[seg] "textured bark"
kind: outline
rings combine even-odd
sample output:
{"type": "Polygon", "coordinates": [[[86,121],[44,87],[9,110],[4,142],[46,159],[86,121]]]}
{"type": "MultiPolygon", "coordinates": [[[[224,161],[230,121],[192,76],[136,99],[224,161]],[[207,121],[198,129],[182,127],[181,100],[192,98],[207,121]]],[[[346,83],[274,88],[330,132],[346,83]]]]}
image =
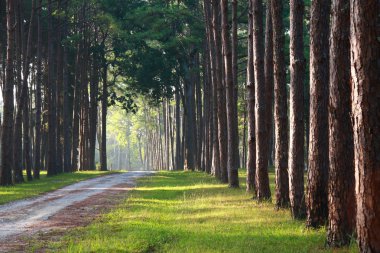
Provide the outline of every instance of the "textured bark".
{"type": "Polygon", "coordinates": [[[20,183],[24,182],[23,172],[23,165],[22,132],[22,116],[24,101],[21,100],[26,98],[25,97],[23,86],[22,73],[22,53],[24,30],[23,32],[24,23],[22,22],[23,18],[22,15],[21,2],[17,1],[15,12],[15,16],[16,22],[15,26],[16,30],[15,43],[16,41],[15,58],[15,70],[16,96],[16,105],[15,110],[13,142],[14,147],[13,154],[14,183],[20,183]]]}
{"type": "Polygon", "coordinates": [[[251,191],[255,190],[256,159],[256,147],[255,124],[255,97],[254,93],[255,89],[254,76],[253,53],[253,40],[252,7],[252,0],[249,0],[248,25],[248,49],[247,72],[247,117],[248,129],[247,134],[248,144],[247,151],[248,149],[247,158],[247,163],[246,165],[247,169],[246,190],[251,191]]]}
{"type": "Polygon", "coordinates": [[[41,91],[42,81],[42,26],[41,21],[42,15],[41,17],[42,12],[41,7],[42,9],[42,0],[38,0],[38,7],[37,30],[38,28],[37,35],[37,53],[36,86],[35,109],[36,110],[35,119],[35,133],[34,156],[34,167],[33,176],[36,180],[40,178],[41,160],[41,119],[42,97],[41,91]]]}
{"type": "Polygon", "coordinates": [[[330,35],[330,82],[329,91],[330,95],[329,104],[329,173],[328,196],[328,211],[329,209],[328,224],[327,243],[333,247],[339,247],[350,244],[350,239],[354,231],[355,220],[354,163],[353,134],[350,116],[351,112],[350,52],[349,37],[350,12],[349,5],[346,1],[338,0],[332,0],[332,15],[330,35]]]}
{"type": "Polygon", "coordinates": [[[218,178],[220,177],[219,170],[219,148],[217,136],[218,132],[217,106],[216,102],[217,94],[217,88],[216,90],[217,82],[217,75],[215,67],[216,56],[215,53],[214,40],[212,22],[213,18],[213,14],[211,10],[211,0],[204,0],[205,17],[207,23],[206,32],[208,45],[207,47],[209,51],[209,63],[210,71],[211,85],[209,89],[210,97],[209,112],[209,122],[210,120],[209,129],[209,141],[210,145],[209,150],[209,156],[210,160],[209,165],[211,174],[218,178]]]}
{"type": "Polygon", "coordinates": [[[227,160],[228,177],[229,187],[235,188],[239,187],[238,173],[238,169],[236,165],[235,159],[236,155],[235,153],[238,148],[237,144],[238,138],[236,135],[235,127],[237,127],[237,123],[235,123],[236,116],[234,108],[235,99],[234,96],[234,84],[232,66],[231,42],[230,40],[228,18],[228,0],[221,0],[221,7],[222,41],[224,57],[225,74],[226,90],[227,124],[228,145],[227,160]]]}
{"type": "Polygon", "coordinates": [[[274,85],[273,58],[273,30],[271,8],[271,0],[268,0],[266,6],[266,12],[265,35],[265,57],[264,62],[265,66],[265,91],[266,113],[266,125],[268,140],[268,144],[267,155],[268,165],[270,165],[271,149],[271,143],[272,139],[271,137],[273,134],[272,130],[273,120],[273,107],[274,85]]]}
{"type": "MultiPolygon", "coordinates": [[[[89,170],[95,170],[96,168],[95,162],[96,140],[97,119],[98,103],[99,81],[99,69],[98,65],[99,59],[98,55],[94,51],[92,61],[92,77],[90,89],[90,101],[89,130],[89,170]]],[[[96,32],[94,36],[97,36],[96,32]]],[[[96,38],[95,41],[96,44],[96,38]]]]}
{"type": "Polygon", "coordinates": [[[328,100],[329,94],[328,90],[329,74],[329,43],[328,39],[329,31],[329,12],[330,0],[313,0],[311,7],[310,32],[310,130],[308,183],[306,200],[307,202],[307,219],[306,224],[310,227],[318,227],[324,225],[327,219],[328,214],[327,205],[328,162],[328,100]]]}
{"type": "Polygon", "coordinates": [[[226,102],[225,89],[223,79],[223,69],[221,48],[221,44],[220,31],[221,33],[219,15],[220,10],[219,5],[219,1],[215,0],[212,0],[213,18],[213,29],[215,52],[215,66],[217,89],[217,105],[218,127],[219,155],[220,159],[219,160],[220,180],[224,183],[228,183],[227,164],[227,141],[228,135],[226,127],[227,126],[226,105],[225,107],[226,102]]]}
{"type": "MultiPolygon", "coordinates": [[[[72,142],[73,120],[73,106],[74,92],[73,85],[71,85],[75,83],[75,76],[71,73],[75,72],[73,69],[73,63],[69,60],[68,53],[69,55],[69,50],[67,46],[64,46],[63,51],[63,89],[64,93],[63,102],[63,140],[64,138],[63,147],[63,161],[64,159],[63,170],[67,173],[72,172],[72,142]]],[[[67,25],[63,23],[63,36],[67,35],[67,25]]],[[[67,1],[65,4],[65,8],[67,8],[67,1]]]]}
{"type": "Polygon", "coordinates": [[[303,50],[303,22],[304,4],[303,0],[290,0],[290,74],[291,78],[290,83],[290,134],[289,157],[289,192],[291,211],[293,218],[299,219],[305,217],[304,186],[304,102],[304,94],[305,60],[303,50]]]}
{"type": "Polygon", "coordinates": [[[288,163],[288,141],[287,108],[286,74],[285,57],[284,51],[285,43],[285,38],[284,27],[282,19],[283,11],[283,4],[281,0],[272,0],[272,11],[274,46],[274,108],[275,130],[275,161],[276,183],[276,204],[278,208],[286,207],[289,203],[289,192],[288,163]]]}
{"type": "Polygon", "coordinates": [[[176,124],[176,161],[175,170],[182,170],[183,168],[181,165],[181,129],[180,106],[180,96],[179,91],[177,86],[176,89],[175,94],[176,106],[175,110],[176,124]]]}
{"type": "Polygon", "coordinates": [[[48,67],[48,84],[49,82],[48,91],[48,127],[48,157],[47,166],[48,176],[51,176],[57,174],[57,134],[56,130],[57,128],[56,105],[56,73],[55,69],[56,65],[54,35],[53,17],[54,9],[52,1],[48,0],[48,67]]]}
{"type": "Polygon", "coordinates": [[[258,200],[270,199],[271,195],[269,184],[268,165],[267,153],[268,147],[266,123],[265,92],[264,56],[264,47],[263,43],[264,38],[263,29],[263,8],[261,0],[253,0],[252,4],[253,18],[253,42],[254,60],[253,58],[254,65],[255,87],[255,114],[256,126],[255,130],[256,138],[256,180],[257,196],[258,200]]]}
{"type": "Polygon", "coordinates": [[[238,59],[238,4],[238,0],[232,0],[232,34],[231,41],[232,63],[232,68],[233,90],[233,96],[234,100],[232,105],[233,107],[233,116],[234,116],[233,120],[234,142],[234,147],[233,149],[235,158],[234,156],[235,167],[238,169],[240,166],[239,143],[238,114],[238,66],[239,68],[238,59]]]}
{"type": "MultiPolygon", "coordinates": [[[[62,42],[64,38],[62,32],[63,25],[66,21],[61,18],[63,17],[59,16],[57,18],[57,23],[55,32],[56,36],[56,77],[57,75],[56,82],[56,134],[56,147],[57,151],[56,160],[56,169],[57,173],[61,173],[64,171],[63,166],[63,114],[63,77],[64,79],[63,72],[64,65],[63,62],[63,49],[62,42]]],[[[57,5],[57,11],[62,14],[63,11],[62,0],[58,0],[57,5]]]]}
{"type": "Polygon", "coordinates": [[[379,10],[380,10],[379,1],[373,0],[350,0],[350,14],[351,36],[350,40],[351,50],[351,73],[353,86],[352,101],[352,108],[354,124],[354,141],[356,193],[357,208],[356,227],[359,247],[361,252],[380,252],[380,203],[379,199],[380,185],[380,76],[380,44],[378,39],[380,34],[376,34],[378,26],[379,10]]]}
{"type": "Polygon", "coordinates": [[[195,130],[196,117],[195,98],[195,81],[193,71],[195,56],[196,52],[193,52],[190,57],[190,66],[183,62],[185,75],[184,82],[184,86],[185,106],[184,106],[186,118],[185,139],[185,158],[184,169],[192,171],[195,169],[195,153],[196,149],[195,130]]]}
{"type": "Polygon", "coordinates": [[[23,75],[22,95],[24,96],[23,103],[22,111],[23,117],[23,145],[24,149],[23,151],[25,164],[25,168],[27,173],[27,178],[30,182],[33,179],[32,174],[32,160],[30,146],[31,148],[30,141],[30,135],[29,129],[30,131],[29,114],[29,105],[30,101],[29,96],[28,77],[29,77],[30,70],[29,66],[31,61],[32,41],[34,24],[36,2],[33,0],[32,3],[31,17],[30,17],[26,49],[26,54],[24,58],[23,75]]]}
{"type": "MultiPolygon", "coordinates": [[[[196,132],[195,137],[196,135],[196,146],[195,150],[196,156],[196,169],[199,170],[204,171],[204,166],[203,168],[201,163],[202,159],[202,149],[204,140],[203,131],[203,126],[202,99],[202,95],[200,75],[200,71],[196,71],[196,80],[195,84],[196,84],[195,90],[196,100],[196,119],[197,125],[196,132]]],[[[195,69],[200,69],[199,57],[199,53],[197,53],[196,58],[196,62],[195,69]]],[[[168,149],[167,151],[167,155],[169,155],[168,149]]]]}
{"type": "MultiPolygon", "coordinates": [[[[74,100],[73,121],[72,144],[72,154],[71,159],[72,157],[71,166],[72,166],[71,171],[75,172],[76,171],[78,170],[79,152],[79,130],[80,108],[81,91],[80,74],[81,76],[80,67],[78,67],[82,64],[81,53],[82,48],[82,44],[81,40],[78,44],[78,46],[76,55],[75,70],[75,77],[74,100]]],[[[102,152],[104,152],[103,150],[102,148],[102,152]]]]}
{"type": "Polygon", "coordinates": [[[7,43],[6,64],[5,81],[3,89],[3,120],[1,140],[1,146],[3,147],[1,150],[0,184],[0,185],[12,185],[12,171],[13,163],[12,159],[8,159],[13,156],[13,115],[14,111],[13,82],[13,72],[14,52],[15,38],[14,15],[15,0],[6,0],[7,16],[7,43]]]}
{"type": "Polygon", "coordinates": [[[107,78],[108,78],[107,74],[108,68],[105,57],[102,58],[104,62],[102,71],[103,71],[102,79],[103,83],[102,92],[102,117],[101,121],[102,126],[101,133],[101,155],[100,153],[101,169],[102,171],[106,171],[108,170],[107,163],[107,132],[106,130],[107,122],[108,90],[108,82],[107,78]]]}
{"type": "MultiPolygon", "coordinates": [[[[83,48],[82,53],[83,51],[83,60],[80,66],[81,72],[81,80],[80,78],[81,86],[81,94],[82,94],[80,106],[81,113],[80,118],[81,122],[80,137],[80,170],[88,170],[89,166],[88,162],[89,156],[89,103],[88,82],[89,84],[88,76],[89,54],[89,45],[87,33],[87,28],[85,28],[83,42],[84,40],[83,48]]],[[[84,17],[87,18],[87,13],[85,13],[84,17]]],[[[86,9],[86,4],[83,8],[86,9]]]]}

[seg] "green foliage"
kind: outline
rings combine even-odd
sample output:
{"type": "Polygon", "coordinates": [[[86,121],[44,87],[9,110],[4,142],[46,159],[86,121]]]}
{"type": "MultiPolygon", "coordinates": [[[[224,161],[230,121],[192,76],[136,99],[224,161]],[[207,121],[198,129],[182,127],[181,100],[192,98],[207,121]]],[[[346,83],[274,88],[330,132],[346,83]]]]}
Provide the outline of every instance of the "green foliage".
{"type": "Polygon", "coordinates": [[[186,60],[193,48],[200,48],[203,37],[203,24],[200,18],[201,12],[195,10],[195,3],[198,1],[186,1],[185,4],[171,4],[166,1],[143,1],[135,0],[133,1],[101,1],[100,4],[108,16],[112,17],[113,27],[118,27],[113,30],[112,37],[112,45],[113,55],[110,61],[114,70],[123,78],[119,81],[123,84],[122,90],[134,91],[145,95],[155,100],[159,100],[164,97],[171,97],[173,94],[173,87],[178,85],[178,80],[182,74],[179,65],[186,60]]]}
{"type": "MultiPolygon", "coordinates": [[[[276,211],[273,203],[258,203],[252,200],[250,195],[242,189],[230,189],[220,184],[211,176],[201,173],[173,172],[161,172],[152,177],[140,179],[138,187],[129,194],[129,199],[117,209],[105,215],[99,220],[90,226],[78,229],[70,233],[60,241],[51,243],[49,247],[52,252],[60,251],[65,252],[238,252],[357,252],[356,244],[347,249],[337,250],[331,250],[324,248],[325,236],[325,230],[305,230],[304,222],[292,220],[288,210],[282,210],[276,211]]],[[[274,173],[270,174],[272,190],[274,186],[274,173]]],[[[242,172],[240,182],[244,182],[244,176],[242,172]]]]}

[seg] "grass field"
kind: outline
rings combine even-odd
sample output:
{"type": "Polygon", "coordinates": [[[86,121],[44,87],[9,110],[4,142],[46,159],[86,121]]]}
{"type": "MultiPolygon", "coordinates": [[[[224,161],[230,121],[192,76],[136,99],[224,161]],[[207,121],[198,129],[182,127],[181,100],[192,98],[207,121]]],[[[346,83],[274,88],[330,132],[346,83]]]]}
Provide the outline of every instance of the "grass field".
{"type": "Polygon", "coordinates": [[[21,184],[18,184],[14,186],[4,187],[0,187],[0,204],[4,204],[13,201],[27,198],[36,196],[46,192],[58,189],[64,186],[72,184],[80,181],[92,178],[103,175],[110,172],[92,171],[86,171],[67,174],[62,174],[55,176],[51,177],[47,177],[45,171],[41,171],[41,180],[35,180],[21,184]]]}
{"type": "MultiPolygon", "coordinates": [[[[258,203],[252,200],[250,195],[244,191],[244,185],[239,189],[229,189],[211,177],[202,173],[170,172],[160,172],[156,176],[140,179],[138,188],[129,193],[129,198],[116,209],[88,227],[76,229],[57,242],[51,242],[48,248],[54,252],[178,252],[196,252],[200,253],[211,252],[275,252],[279,253],[290,252],[357,252],[356,245],[338,251],[325,248],[325,229],[315,230],[306,230],[303,221],[292,221],[288,210],[276,211],[273,203],[258,203]]],[[[271,172],[272,191],[273,187],[274,176],[271,172]]],[[[240,182],[244,182],[243,176],[240,182]]]]}

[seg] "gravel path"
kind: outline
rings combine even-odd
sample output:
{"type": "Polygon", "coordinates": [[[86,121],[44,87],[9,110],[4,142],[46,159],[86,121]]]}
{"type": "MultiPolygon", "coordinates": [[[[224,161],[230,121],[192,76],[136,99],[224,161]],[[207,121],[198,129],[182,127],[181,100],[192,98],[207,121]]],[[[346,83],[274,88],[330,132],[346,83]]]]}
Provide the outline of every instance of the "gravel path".
{"type": "Polygon", "coordinates": [[[40,196],[35,198],[18,201],[3,205],[0,205],[0,243],[5,241],[11,237],[34,233],[38,232],[38,224],[42,223],[66,208],[75,205],[76,203],[85,201],[96,195],[107,194],[108,190],[111,193],[117,191],[127,191],[131,188],[126,187],[120,188],[121,185],[134,185],[137,178],[149,175],[152,172],[129,172],[125,173],[119,173],[96,178],[80,182],[40,196]]]}

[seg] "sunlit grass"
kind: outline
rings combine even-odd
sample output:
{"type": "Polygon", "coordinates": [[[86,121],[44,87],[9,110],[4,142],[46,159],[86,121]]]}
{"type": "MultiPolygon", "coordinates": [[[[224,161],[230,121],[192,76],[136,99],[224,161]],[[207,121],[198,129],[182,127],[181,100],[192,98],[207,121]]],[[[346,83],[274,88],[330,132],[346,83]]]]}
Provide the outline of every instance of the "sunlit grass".
{"type": "MultiPolygon", "coordinates": [[[[75,230],[58,242],[49,244],[50,251],[73,252],[211,252],[275,252],[279,253],[288,252],[333,252],[325,247],[325,229],[315,230],[306,230],[303,221],[293,221],[288,210],[282,210],[276,211],[272,202],[258,203],[252,200],[251,195],[245,192],[245,185],[241,184],[241,189],[229,189],[224,185],[219,184],[215,179],[202,173],[170,172],[161,172],[152,177],[140,179],[138,188],[129,193],[129,197],[120,207],[105,215],[97,222],[87,227],[75,230]]],[[[356,245],[352,247],[338,252],[356,252],[356,245]]],[[[243,173],[240,182],[245,182],[243,173]]],[[[271,182],[275,177],[271,172],[271,182]]],[[[272,193],[274,186],[272,182],[272,193]]]]}
{"type": "Polygon", "coordinates": [[[41,171],[41,180],[35,180],[27,182],[13,186],[5,187],[0,187],[0,204],[4,204],[13,201],[36,196],[42,193],[58,189],[64,186],[78,182],[84,180],[96,177],[110,172],[92,171],[84,171],[73,173],[61,174],[56,176],[48,177],[47,178],[46,171],[41,171]]]}

